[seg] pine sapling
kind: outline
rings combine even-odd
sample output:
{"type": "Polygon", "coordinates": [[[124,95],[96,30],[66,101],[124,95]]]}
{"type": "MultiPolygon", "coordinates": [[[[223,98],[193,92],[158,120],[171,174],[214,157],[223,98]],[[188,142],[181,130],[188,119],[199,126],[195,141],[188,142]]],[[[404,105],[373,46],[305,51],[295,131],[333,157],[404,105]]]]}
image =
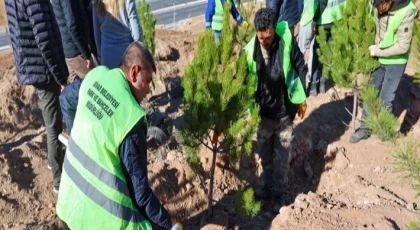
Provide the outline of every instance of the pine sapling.
{"type": "Polygon", "coordinates": [[[254,95],[254,87],[255,78],[249,74],[245,53],[238,56],[233,54],[233,48],[236,41],[237,25],[231,26],[229,22],[231,4],[227,2],[224,9],[224,19],[221,39],[215,44],[213,32],[207,31],[198,37],[198,53],[192,62],[187,66],[182,83],[184,90],[184,123],[182,129],[182,141],[185,148],[188,162],[192,170],[196,172],[200,169],[198,151],[201,145],[210,150],[213,154],[210,172],[210,184],[208,194],[208,215],[212,217],[213,189],[216,158],[219,154],[226,154],[231,161],[237,161],[242,154],[250,155],[252,151],[252,139],[256,132],[260,120],[257,108],[253,115],[248,116],[248,106],[254,95]]]}
{"type": "Polygon", "coordinates": [[[145,0],[141,0],[139,5],[138,8],[138,14],[140,18],[140,22],[143,30],[144,39],[144,43],[152,53],[154,56],[155,48],[155,28],[156,20],[155,20],[151,11],[150,5],[145,0]]]}

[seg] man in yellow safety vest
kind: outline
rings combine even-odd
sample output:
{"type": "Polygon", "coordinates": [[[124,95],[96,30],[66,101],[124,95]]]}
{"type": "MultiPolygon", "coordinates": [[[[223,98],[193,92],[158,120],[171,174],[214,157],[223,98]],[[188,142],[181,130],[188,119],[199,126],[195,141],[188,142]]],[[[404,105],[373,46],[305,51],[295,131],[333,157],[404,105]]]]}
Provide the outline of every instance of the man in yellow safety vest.
{"type": "Polygon", "coordinates": [[[221,31],[223,27],[224,13],[224,9],[223,9],[226,2],[227,1],[231,3],[232,5],[231,10],[231,14],[238,23],[242,26],[246,28],[248,28],[248,22],[244,21],[237,9],[234,2],[229,0],[208,0],[207,7],[205,15],[206,23],[206,29],[212,29],[214,32],[214,36],[216,41],[220,39],[221,33],[221,31]]]}
{"type": "Polygon", "coordinates": [[[151,54],[144,44],[140,42],[133,42],[128,48],[123,56],[120,68],[110,69],[104,66],[97,67],[88,73],[80,86],[80,90],[74,90],[78,95],[77,111],[70,137],[64,163],[57,205],[57,215],[72,229],[141,229],[145,230],[158,229],[181,229],[181,225],[172,221],[168,212],[161,204],[150,188],[148,182],[146,139],[147,129],[146,112],[141,108],[140,103],[148,92],[153,73],[156,69],[155,63],[151,54]]]}
{"type": "MultiPolygon", "coordinates": [[[[376,26],[375,44],[369,47],[371,56],[378,59],[381,65],[377,69],[373,71],[371,84],[375,86],[376,89],[380,91],[380,98],[382,103],[387,106],[390,113],[392,110],[392,104],[394,100],[397,88],[405,70],[410,53],[412,37],[412,31],[414,20],[418,10],[411,0],[374,0],[373,5],[375,6],[374,15],[376,26]]],[[[363,139],[369,138],[369,130],[364,121],[367,115],[366,110],[363,108],[361,126],[350,138],[350,143],[356,143],[363,139]]]]}

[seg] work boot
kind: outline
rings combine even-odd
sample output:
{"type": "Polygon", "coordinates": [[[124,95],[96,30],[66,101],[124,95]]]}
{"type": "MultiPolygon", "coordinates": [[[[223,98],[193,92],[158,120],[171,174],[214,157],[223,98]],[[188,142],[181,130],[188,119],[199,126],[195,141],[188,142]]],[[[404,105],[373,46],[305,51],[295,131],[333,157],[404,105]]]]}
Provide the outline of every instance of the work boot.
{"type": "Polygon", "coordinates": [[[271,199],[272,195],[272,189],[270,187],[266,186],[262,187],[264,188],[259,188],[255,191],[254,196],[256,200],[267,200],[271,199]]]}
{"type": "Polygon", "coordinates": [[[284,205],[285,207],[285,200],[283,195],[279,196],[276,196],[273,201],[273,211],[272,209],[273,214],[278,214],[280,210],[284,205]]]}
{"type": "Polygon", "coordinates": [[[369,138],[368,129],[366,128],[359,128],[350,138],[349,142],[352,143],[356,143],[360,141],[360,140],[367,139],[369,138]]]}

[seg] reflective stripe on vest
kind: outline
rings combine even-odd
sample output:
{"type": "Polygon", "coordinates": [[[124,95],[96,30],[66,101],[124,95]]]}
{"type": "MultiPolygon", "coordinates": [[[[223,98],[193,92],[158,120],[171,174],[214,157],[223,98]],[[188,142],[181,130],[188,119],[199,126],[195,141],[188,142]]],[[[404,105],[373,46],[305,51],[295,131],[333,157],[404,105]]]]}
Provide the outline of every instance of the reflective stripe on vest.
{"type": "Polygon", "coordinates": [[[137,102],[132,94],[124,75],[120,69],[111,70],[101,65],[90,71],[83,82],[79,92],[79,99],[76,116],[68,148],[65,157],[57,205],[57,215],[72,229],[142,229],[147,230],[151,229],[151,225],[137,209],[130,195],[119,157],[119,147],[127,134],[146,114],[137,102]]]}
{"type": "Polygon", "coordinates": [[[328,24],[334,22],[334,21],[342,19],[342,15],[340,10],[340,6],[346,6],[347,2],[346,0],[328,0],[328,1],[327,5],[320,18],[318,21],[318,24],[321,25],[328,24]]]}
{"type": "MultiPolygon", "coordinates": [[[[396,10],[389,20],[387,24],[387,29],[383,40],[378,44],[378,48],[383,49],[389,48],[395,44],[398,40],[397,31],[403,21],[406,14],[408,10],[413,10],[414,14],[417,15],[417,9],[415,5],[410,1],[406,6],[400,9],[396,10]]],[[[411,48],[411,44],[407,53],[390,57],[378,57],[380,64],[403,64],[407,63],[410,54],[411,48]]]]}
{"type": "Polygon", "coordinates": [[[304,26],[308,24],[312,21],[319,3],[319,1],[317,0],[305,0],[304,4],[304,8],[302,14],[300,22],[301,26],[304,26]]]}
{"type": "Polygon", "coordinates": [[[223,27],[224,13],[223,5],[222,4],[221,0],[215,0],[215,5],[216,3],[215,9],[215,13],[212,18],[212,22],[211,25],[212,29],[217,31],[221,31],[223,27]]]}
{"type": "MultiPolygon", "coordinates": [[[[278,23],[276,29],[276,33],[280,36],[282,43],[283,65],[284,76],[286,76],[285,81],[287,88],[288,92],[288,96],[290,100],[293,104],[299,104],[303,103],[306,99],[306,95],[305,90],[301,81],[295,70],[293,69],[290,58],[292,50],[292,41],[293,37],[288,27],[288,23],[283,21],[278,23]]],[[[255,50],[256,40],[256,36],[253,37],[244,48],[245,52],[246,50],[248,67],[251,73],[258,78],[257,73],[256,64],[253,58],[255,50]]],[[[258,85],[258,81],[256,81],[254,90],[257,91],[258,85]]]]}

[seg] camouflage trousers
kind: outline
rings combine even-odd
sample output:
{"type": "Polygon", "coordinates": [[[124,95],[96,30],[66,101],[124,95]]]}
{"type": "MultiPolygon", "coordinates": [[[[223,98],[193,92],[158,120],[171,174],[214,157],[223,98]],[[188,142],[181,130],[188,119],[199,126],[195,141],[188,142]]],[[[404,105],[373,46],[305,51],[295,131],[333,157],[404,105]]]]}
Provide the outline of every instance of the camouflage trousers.
{"type": "Polygon", "coordinates": [[[291,142],[293,138],[293,124],[289,116],[286,116],[282,118],[273,120],[262,117],[257,134],[257,143],[258,153],[261,159],[263,170],[262,178],[266,187],[272,190],[274,196],[281,196],[287,187],[288,181],[287,173],[288,173],[290,157],[291,142]]]}

